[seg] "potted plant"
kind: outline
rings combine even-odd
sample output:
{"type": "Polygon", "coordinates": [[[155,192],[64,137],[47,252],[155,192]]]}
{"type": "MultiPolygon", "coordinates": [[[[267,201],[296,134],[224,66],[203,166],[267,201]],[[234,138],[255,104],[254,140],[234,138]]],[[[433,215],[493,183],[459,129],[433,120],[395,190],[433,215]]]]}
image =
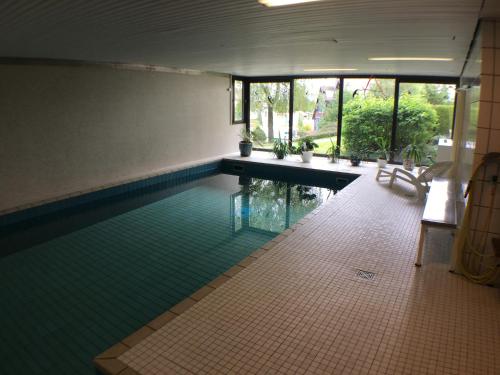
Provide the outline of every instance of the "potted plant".
{"type": "Polygon", "coordinates": [[[423,153],[423,148],[421,144],[413,143],[406,146],[404,150],[404,155],[403,166],[405,170],[412,171],[414,168],[415,164],[420,164],[422,159],[423,153]]]}
{"type": "Polygon", "coordinates": [[[330,137],[330,142],[331,144],[327,151],[327,155],[333,164],[334,163],[338,161],[340,157],[340,148],[330,137]]]}
{"type": "Polygon", "coordinates": [[[317,145],[311,137],[308,136],[303,138],[299,140],[299,146],[301,150],[301,154],[303,162],[307,163],[311,162],[313,155],[314,149],[319,146],[317,145]]]}
{"type": "Polygon", "coordinates": [[[240,136],[241,140],[239,143],[240,155],[243,157],[247,157],[251,155],[252,150],[253,146],[252,141],[252,134],[248,129],[244,128],[241,129],[240,136]]]}
{"type": "Polygon", "coordinates": [[[283,159],[288,155],[289,149],[288,145],[280,136],[274,140],[273,148],[273,152],[276,156],[279,159],[283,159]]]}
{"type": "Polygon", "coordinates": [[[362,156],[360,152],[355,151],[351,151],[350,157],[351,165],[354,166],[359,166],[360,163],[362,159],[362,156]]]}
{"type": "Polygon", "coordinates": [[[389,158],[389,143],[387,139],[381,137],[377,139],[377,142],[378,148],[377,152],[379,155],[377,159],[377,163],[379,168],[383,168],[386,167],[388,158],[389,158]]]}

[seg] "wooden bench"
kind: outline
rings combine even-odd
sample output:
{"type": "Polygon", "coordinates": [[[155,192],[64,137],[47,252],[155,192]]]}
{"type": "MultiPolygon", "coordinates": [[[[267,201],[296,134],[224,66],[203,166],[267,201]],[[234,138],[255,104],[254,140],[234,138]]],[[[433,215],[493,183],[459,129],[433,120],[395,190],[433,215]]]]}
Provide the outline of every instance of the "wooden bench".
{"type": "Polygon", "coordinates": [[[420,267],[422,262],[424,242],[426,233],[429,227],[435,227],[448,229],[452,230],[452,236],[457,228],[458,219],[457,210],[456,188],[454,180],[445,178],[435,177],[432,181],[429,193],[428,194],[423,216],[421,220],[421,224],[419,245],[415,265],[420,267]]]}

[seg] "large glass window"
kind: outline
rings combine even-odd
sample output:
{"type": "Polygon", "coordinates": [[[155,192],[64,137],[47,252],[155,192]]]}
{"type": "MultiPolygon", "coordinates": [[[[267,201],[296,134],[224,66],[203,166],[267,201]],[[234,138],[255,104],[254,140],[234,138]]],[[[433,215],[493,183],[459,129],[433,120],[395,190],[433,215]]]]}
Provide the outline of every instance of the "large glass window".
{"type": "Polygon", "coordinates": [[[341,141],[341,156],[357,156],[364,158],[374,159],[385,150],[389,149],[390,145],[393,116],[395,83],[395,79],[380,79],[376,78],[360,79],[344,79],[343,106],[341,141]]]}
{"type": "Polygon", "coordinates": [[[429,83],[400,83],[398,110],[398,118],[395,160],[400,161],[404,158],[405,148],[409,145],[415,145],[422,152],[422,163],[426,164],[435,160],[437,155],[438,145],[441,138],[441,143],[444,148],[449,144],[449,149],[451,153],[451,143],[444,140],[450,139],[452,135],[455,94],[456,85],[429,83]]]}
{"type": "Polygon", "coordinates": [[[285,140],[289,140],[289,96],[290,84],[287,82],[261,82],[250,84],[250,129],[253,134],[258,147],[272,149],[274,139],[280,137],[285,140]]]}
{"type": "Polygon", "coordinates": [[[327,78],[323,79],[298,79],[294,80],[294,101],[293,124],[293,139],[301,138],[306,136],[310,136],[314,138],[319,147],[315,151],[316,153],[325,154],[330,146],[332,141],[336,143],[337,132],[340,79],[336,78],[327,78]]]}
{"type": "Polygon", "coordinates": [[[234,80],[233,83],[233,123],[239,123],[243,122],[244,118],[243,105],[244,101],[243,92],[243,81],[239,80],[234,80]]]}
{"type": "Polygon", "coordinates": [[[452,145],[449,140],[452,135],[456,85],[447,83],[422,83],[400,82],[397,115],[394,106],[396,78],[316,78],[310,77],[277,82],[251,82],[247,87],[242,81],[234,80],[234,119],[248,121],[257,148],[272,149],[274,140],[280,137],[285,141],[291,140],[295,141],[306,136],[313,137],[319,147],[314,151],[319,154],[325,154],[332,144],[340,138],[341,156],[348,157],[356,155],[363,159],[375,159],[383,155],[397,162],[401,162],[409,145],[417,145],[422,151],[422,163],[426,164],[439,159],[443,149],[438,144],[452,145]],[[245,119],[243,87],[249,88],[249,118],[245,119]],[[342,120],[341,131],[338,135],[339,102],[341,85],[343,87],[342,120]],[[290,91],[293,87],[293,114],[291,135],[289,117],[290,91]],[[394,116],[396,116],[397,128],[393,130],[394,116]]]}

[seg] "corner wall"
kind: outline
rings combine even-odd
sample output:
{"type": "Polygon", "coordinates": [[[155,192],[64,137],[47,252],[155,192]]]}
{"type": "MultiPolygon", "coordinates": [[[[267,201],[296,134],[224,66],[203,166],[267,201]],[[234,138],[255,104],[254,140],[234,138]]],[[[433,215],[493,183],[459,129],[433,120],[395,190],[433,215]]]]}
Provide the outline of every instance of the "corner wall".
{"type": "MultiPolygon", "coordinates": [[[[479,115],[477,129],[476,147],[474,157],[474,168],[478,166],[484,155],[491,152],[500,152],[500,20],[495,21],[481,21],[481,81],[479,115]]],[[[474,197],[474,203],[471,226],[474,230],[473,240],[477,244],[485,235],[489,250],[492,251],[491,239],[500,236],[500,167],[492,166],[488,168],[480,168],[479,173],[480,187],[474,197]],[[487,225],[490,207],[493,207],[491,222],[487,225]],[[492,192],[496,184],[496,199],[492,199],[492,192]],[[496,183],[491,180],[496,175],[499,179],[496,183]]]]}
{"type": "Polygon", "coordinates": [[[230,125],[230,93],[226,90],[230,85],[229,77],[210,75],[188,75],[158,72],[126,70],[92,65],[83,66],[3,65],[0,68],[0,201],[0,211],[150,174],[170,166],[213,157],[237,151],[239,126],[230,125]]]}

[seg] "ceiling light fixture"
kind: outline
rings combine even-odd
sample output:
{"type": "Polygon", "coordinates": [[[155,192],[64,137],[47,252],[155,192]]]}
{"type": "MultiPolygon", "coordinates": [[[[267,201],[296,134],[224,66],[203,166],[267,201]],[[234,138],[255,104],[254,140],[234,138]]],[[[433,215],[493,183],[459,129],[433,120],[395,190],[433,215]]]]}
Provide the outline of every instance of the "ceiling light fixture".
{"type": "Polygon", "coordinates": [[[304,69],[305,72],[316,72],[333,71],[356,71],[359,69],[355,68],[312,68],[308,69],[304,69]]]}
{"type": "Polygon", "coordinates": [[[375,61],[451,61],[455,60],[453,58],[431,57],[370,57],[372,58],[368,58],[368,60],[375,61]]]}
{"type": "Polygon", "coordinates": [[[273,7],[280,6],[291,5],[320,1],[322,0],[258,0],[258,2],[268,7],[273,7]]]}

